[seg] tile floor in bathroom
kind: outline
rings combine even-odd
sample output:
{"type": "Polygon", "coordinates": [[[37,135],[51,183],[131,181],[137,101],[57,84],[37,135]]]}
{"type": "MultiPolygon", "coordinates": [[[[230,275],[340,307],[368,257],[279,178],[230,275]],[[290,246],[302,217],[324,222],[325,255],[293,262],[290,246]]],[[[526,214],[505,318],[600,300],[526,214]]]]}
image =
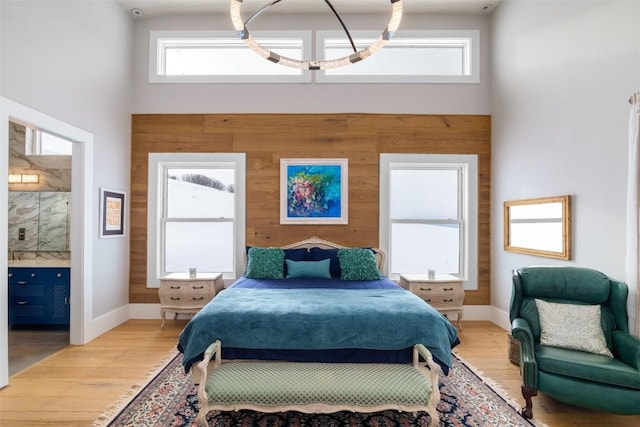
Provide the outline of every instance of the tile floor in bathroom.
{"type": "Polygon", "coordinates": [[[9,374],[10,376],[24,369],[58,351],[69,345],[70,339],[69,331],[68,327],[26,326],[10,326],[8,337],[9,365],[9,374]]]}

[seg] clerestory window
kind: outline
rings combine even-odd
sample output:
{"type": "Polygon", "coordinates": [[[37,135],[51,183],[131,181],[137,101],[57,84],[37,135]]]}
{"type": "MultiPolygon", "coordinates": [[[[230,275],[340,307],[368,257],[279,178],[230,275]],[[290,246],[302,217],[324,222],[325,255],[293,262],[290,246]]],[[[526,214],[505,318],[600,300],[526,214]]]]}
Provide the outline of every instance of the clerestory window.
{"type": "MultiPolygon", "coordinates": [[[[479,30],[444,30],[412,31],[399,31],[385,46],[369,58],[345,67],[319,71],[304,71],[271,62],[249,50],[233,31],[150,31],[149,82],[154,83],[400,83],[479,83],[480,35],[479,30]]],[[[343,31],[264,31],[251,34],[263,46],[278,54],[296,59],[330,59],[346,56],[354,51],[343,31]],[[310,42],[315,36],[315,46],[310,42]]],[[[375,31],[352,31],[351,35],[358,50],[371,44],[380,34],[375,31]]]]}

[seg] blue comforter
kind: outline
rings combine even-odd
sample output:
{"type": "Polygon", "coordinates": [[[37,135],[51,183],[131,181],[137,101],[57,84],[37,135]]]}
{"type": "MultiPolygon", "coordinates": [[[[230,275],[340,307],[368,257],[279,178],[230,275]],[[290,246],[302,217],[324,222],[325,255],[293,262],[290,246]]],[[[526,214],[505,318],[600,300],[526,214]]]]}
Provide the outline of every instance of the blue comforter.
{"type": "Polygon", "coordinates": [[[299,349],[314,350],[355,348],[381,350],[397,350],[409,348],[418,343],[424,344],[446,372],[452,363],[451,348],[458,343],[457,332],[446,318],[421,299],[405,289],[253,289],[229,288],[222,292],[193,317],[180,334],[178,348],[184,354],[183,365],[188,372],[192,363],[202,358],[204,350],[214,341],[220,340],[224,351],[225,347],[256,349],[299,349]]]}

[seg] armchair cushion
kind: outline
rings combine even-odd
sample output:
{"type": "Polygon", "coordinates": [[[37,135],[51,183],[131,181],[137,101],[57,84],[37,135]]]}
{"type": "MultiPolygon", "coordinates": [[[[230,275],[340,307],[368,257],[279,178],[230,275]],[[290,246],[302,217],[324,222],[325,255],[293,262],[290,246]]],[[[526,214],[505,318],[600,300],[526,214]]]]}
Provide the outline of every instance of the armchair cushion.
{"type": "Polygon", "coordinates": [[[613,355],[607,345],[601,325],[601,312],[600,305],[562,304],[535,299],[540,321],[541,331],[540,343],[544,345],[582,351],[612,357],[613,355]]]}
{"type": "Polygon", "coordinates": [[[539,370],[563,376],[568,376],[594,382],[640,390],[640,372],[628,365],[617,359],[585,352],[540,345],[536,345],[535,352],[539,370]]]}

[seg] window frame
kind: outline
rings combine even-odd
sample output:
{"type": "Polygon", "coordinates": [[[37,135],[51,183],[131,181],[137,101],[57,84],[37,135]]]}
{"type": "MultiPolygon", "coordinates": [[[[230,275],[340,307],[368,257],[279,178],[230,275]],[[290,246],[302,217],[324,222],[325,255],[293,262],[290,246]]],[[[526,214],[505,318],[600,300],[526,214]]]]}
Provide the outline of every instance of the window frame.
{"type": "Polygon", "coordinates": [[[29,155],[48,156],[72,156],[73,141],[70,140],[64,137],[62,137],[54,133],[40,129],[34,129],[32,136],[32,149],[35,153],[29,155]],[[65,152],[43,152],[45,147],[47,144],[43,143],[43,139],[47,136],[61,141],[64,141],[67,145],[65,152]]]}
{"type": "MultiPolygon", "coordinates": [[[[235,200],[234,213],[233,271],[223,273],[223,279],[235,280],[238,274],[242,272],[244,268],[243,253],[245,245],[245,233],[246,157],[245,153],[149,153],[148,159],[147,230],[147,288],[160,288],[160,277],[167,274],[164,270],[164,245],[165,241],[164,232],[167,221],[165,217],[167,187],[165,178],[165,171],[169,168],[190,168],[229,167],[235,169],[235,200]]],[[[169,222],[222,222],[217,218],[190,218],[188,220],[174,219],[169,222]]],[[[226,217],[223,222],[231,222],[226,217]]]]}
{"type": "MultiPolygon", "coordinates": [[[[201,39],[206,38],[223,39],[227,42],[246,47],[234,31],[197,31],[185,30],[169,31],[150,30],[149,35],[149,50],[148,79],[149,83],[351,83],[424,83],[447,84],[480,84],[480,30],[399,30],[383,49],[393,48],[394,44],[401,40],[412,39],[425,39],[459,41],[465,51],[463,68],[469,72],[461,76],[437,75],[329,75],[325,70],[311,71],[305,70],[299,75],[207,75],[167,76],[158,72],[163,60],[158,47],[159,39],[167,38],[180,39],[201,39]]],[[[300,38],[302,42],[302,57],[323,59],[324,41],[328,38],[345,38],[344,32],[337,30],[318,30],[312,31],[283,30],[279,31],[256,31],[251,33],[256,40],[263,38],[300,38]],[[315,37],[315,44],[311,42],[315,37]]],[[[364,38],[377,39],[379,31],[351,31],[353,39],[364,38]]]]}
{"type": "Polygon", "coordinates": [[[24,151],[26,156],[55,156],[68,157],[72,156],[73,146],[74,141],[69,138],[48,130],[43,129],[33,125],[19,121],[13,120],[17,124],[25,128],[25,140],[24,151]],[[44,135],[67,142],[69,144],[69,148],[68,152],[62,153],[42,153],[43,142],[42,144],[43,136],[44,135]]]}
{"type": "MultiPolygon", "coordinates": [[[[458,186],[460,233],[460,273],[456,276],[463,280],[465,289],[477,289],[478,283],[477,273],[478,261],[478,155],[438,154],[398,154],[380,153],[380,180],[379,225],[380,247],[387,255],[385,269],[391,280],[399,280],[400,273],[391,273],[391,261],[393,257],[391,246],[391,226],[392,222],[403,223],[444,223],[439,220],[401,220],[393,221],[390,215],[390,178],[392,169],[458,169],[461,175],[458,186]]],[[[425,274],[428,266],[425,265],[425,274]]]]}
{"type": "MultiPolygon", "coordinates": [[[[326,70],[319,70],[315,76],[315,82],[320,83],[430,83],[453,84],[473,84],[480,83],[480,30],[408,30],[406,31],[398,31],[394,36],[382,49],[392,48],[402,40],[413,39],[431,39],[435,41],[449,40],[462,42],[464,50],[465,48],[463,69],[468,73],[460,76],[440,75],[333,75],[327,74],[326,70]],[[462,40],[467,40],[463,44],[462,40]]],[[[316,43],[315,47],[316,55],[323,55],[326,39],[344,37],[344,33],[337,31],[316,31],[316,43]]],[[[351,37],[355,40],[359,38],[376,38],[379,34],[373,31],[353,31],[351,37]]]]}
{"type": "MultiPolygon", "coordinates": [[[[163,31],[151,30],[149,34],[149,56],[148,79],[149,83],[307,83],[312,81],[312,73],[307,70],[301,70],[301,74],[297,75],[185,75],[176,76],[161,74],[161,66],[164,67],[164,57],[161,53],[159,44],[161,39],[218,39],[248,49],[235,31],[191,31],[187,30],[171,31],[163,31]]],[[[312,49],[312,31],[291,31],[256,31],[251,33],[258,42],[261,38],[280,38],[285,39],[292,38],[302,40],[302,57],[312,49]]]]}

